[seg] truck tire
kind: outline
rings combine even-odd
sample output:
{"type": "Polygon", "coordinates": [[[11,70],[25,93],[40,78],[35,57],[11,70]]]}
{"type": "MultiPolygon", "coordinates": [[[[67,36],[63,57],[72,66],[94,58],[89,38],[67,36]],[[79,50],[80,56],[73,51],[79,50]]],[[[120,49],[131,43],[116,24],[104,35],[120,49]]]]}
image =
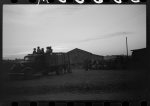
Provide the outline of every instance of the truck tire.
{"type": "Polygon", "coordinates": [[[42,75],[47,76],[48,75],[48,71],[44,71],[43,73],[42,71],[42,75]]]}
{"type": "Polygon", "coordinates": [[[48,74],[48,72],[43,72],[42,75],[47,76],[48,74]]]}
{"type": "Polygon", "coordinates": [[[33,69],[30,67],[25,67],[22,71],[24,74],[24,78],[26,79],[30,79],[32,77],[33,73],[33,69]]]}
{"type": "Polygon", "coordinates": [[[60,75],[60,71],[58,70],[56,70],[56,75],[60,75]]]}

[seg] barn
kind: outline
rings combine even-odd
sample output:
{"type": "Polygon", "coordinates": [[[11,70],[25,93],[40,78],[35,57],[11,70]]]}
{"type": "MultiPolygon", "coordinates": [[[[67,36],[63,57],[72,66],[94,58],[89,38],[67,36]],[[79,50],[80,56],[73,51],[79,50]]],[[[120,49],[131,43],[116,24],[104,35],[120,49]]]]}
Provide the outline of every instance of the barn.
{"type": "Polygon", "coordinates": [[[76,48],[72,50],[68,52],[68,53],[70,57],[70,63],[73,65],[83,65],[86,59],[87,60],[103,60],[103,56],[99,55],[93,54],[84,50],[83,50],[76,48]]]}

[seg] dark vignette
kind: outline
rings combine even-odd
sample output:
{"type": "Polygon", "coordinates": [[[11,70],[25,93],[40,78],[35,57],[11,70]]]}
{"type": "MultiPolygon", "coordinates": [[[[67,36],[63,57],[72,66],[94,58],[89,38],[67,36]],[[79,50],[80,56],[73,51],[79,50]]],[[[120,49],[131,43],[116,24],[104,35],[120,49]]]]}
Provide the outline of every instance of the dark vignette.
{"type": "MultiPolygon", "coordinates": [[[[14,4],[37,4],[37,0],[0,0],[0,36],[1,34],[0,38],[0,42],[1,40],[0,45],[0,71],[4,70],[3,69],[2,60],[2,51],[3,43],[2,45],[3,35],[3,31],[2,33],[3,25],[3,5],[6,4],[11,4],[9,5],[14,4]],[[12,1],[13,3],[10,2],[12,1]]],[[[149,31],[150,25],[150,0],[147,0],[147,3],[146,0],[140,0],[143,1],[139,4],[145,4],[146,1],[147,9],[147,28],[146,26],[147,33],[146,37],[147,37],[146,47],[148,50],[148,54],[150,54],[150,29],[149,31]]],[[[124,101],[58,101],[56,102],[61,103],[63,102],[68,103],[68,102],[72,104],[75,103],[84,103],[88,104],[92,102],[97,103],[101,103],[99,104],[106,102],[107,102],[107,104],[110,102],[119,103],[117,102],[127,104],[129,104],[127,103],[132,101],[122,102],[124,101]]],[[[149,75],[150,77],[150,71],[147,71],[147,91],[149,91],[150,87],[150,83],[149,85],[150,80],[149,75]]],[[[105,0],[107,1],[99,5],[105,4],[111,4],[120,5],[113,2],[111,1],[113,0],[105,0]]],[[[125,1],[121,4],[134,4],[130,2],[130,0],[123,0],[125,1]]],[[[48,0],[52,2],[49,3],[56,4],[61,4],[56,1],[58,0],[48,0]]],[[[147,96],[146,101],[150,101],[150,92],[147,92],[147,96]]],[[[86,0],[88,1],[83,4],[95,4],[91,1],[93,0],[86,0]]],[[[78,4],[74,2],[69,2],[67,4],[66,2],[66,6],[68,4],[78,4]]],[[[150,60],[150,56],[148,56],[147,60],[144,61],[147,61],[149,64],[150,60]]],[[[0,83],[4,83],[3,82],[1,78],[1,74],[0,76],[0,83]]],[[[147,68],[150,69],[150,66],[147,68]]],[[[55,103],[54,101],[51,102],[55,103]]],[[[51,103],[50,101],[49,104],[51,103]]],[[[96,4],[98,5],[100,4],[96,4]]]]}

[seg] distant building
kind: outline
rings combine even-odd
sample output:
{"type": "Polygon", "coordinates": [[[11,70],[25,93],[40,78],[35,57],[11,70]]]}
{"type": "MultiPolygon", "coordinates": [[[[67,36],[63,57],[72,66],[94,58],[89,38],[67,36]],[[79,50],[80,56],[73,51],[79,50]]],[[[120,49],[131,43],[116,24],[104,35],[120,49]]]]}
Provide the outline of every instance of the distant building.
{"type": "Polygon", "coordinates": [[[138,67],[143,68],[149,67],[147,66],[149,65],[148,58],[148,49],[144,48],[140,49],[131,50],[132,52],[132,59],[135,66],[135,67],[140,68],[138,67]]]}
{"type": "Polygon", "coordinates": [[[103,60],[103,56],[93,54],[89,52],[76,48],[68,52],[70,57],[70,62],[71,64],[75,64],[78,65],[76,64],[80,65],[84,63],[86,59],[87,60],[103,60]]]}
{"type": "Polygon", "coordinates": [[[145,61],[147,59],[148,55],[148,50],[145,48],[140,49],[131,50],[132,52],[132,59],[136,61],[145,61]]]}

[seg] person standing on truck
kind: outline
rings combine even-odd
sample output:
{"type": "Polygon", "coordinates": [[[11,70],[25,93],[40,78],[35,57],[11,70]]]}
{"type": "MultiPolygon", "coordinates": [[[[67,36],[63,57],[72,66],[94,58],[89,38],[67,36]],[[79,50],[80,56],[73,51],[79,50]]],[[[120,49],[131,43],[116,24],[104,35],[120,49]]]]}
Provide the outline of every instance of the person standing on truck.
{"type": "Polygon", "coordinates": [[[44,48],[41,49],[41,54],[44,54],[44,48]]]}
{"type": "Polygon", "coordinates": [[[52,50],[51,46],[49,47],[47,47],[46,53],[52,54],[52,50]]]}
{"type": "Polygon", "coordinates": [[[49,50],[50,48],[50,54],[52,54],[52,49],[50,45],[49,50]]]}
{"type": "Polygon", "coordinates": [[[46,47],[46,53],[50,53],[49,47],[46,47]]]}
{"type": "Polygon", "coordinates": [[[40,54],[41,52],[39,45],[37,48],[37,54],[40,54]]]}
{"type": "Polygon", "coordinates": [[[33,49],[33,54],[36,54],[36,48],[33,49]]]}

